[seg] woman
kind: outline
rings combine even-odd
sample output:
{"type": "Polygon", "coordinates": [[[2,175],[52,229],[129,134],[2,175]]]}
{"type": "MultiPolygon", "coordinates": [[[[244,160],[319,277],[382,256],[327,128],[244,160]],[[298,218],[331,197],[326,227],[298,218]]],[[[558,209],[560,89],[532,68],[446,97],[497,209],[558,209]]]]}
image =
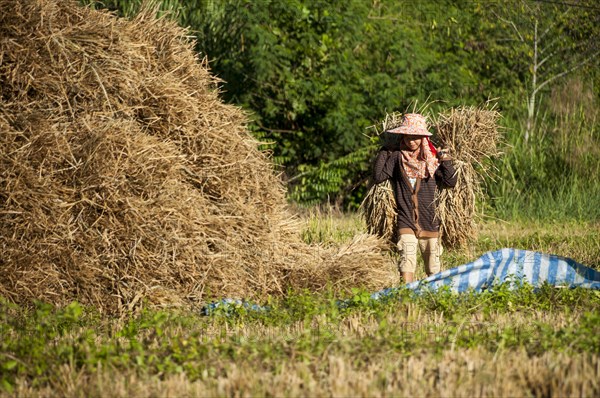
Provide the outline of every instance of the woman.
{"type": "Polygon", "coordinates": [[[428,130],[426,118],[419,114],[405,114],[400,126],[386,132],[388,137],[387,142],[377,155],[374,166],[374,183],[380,183],[391,178],[397,206],[397,235],[399,239],[397,244],[401,254],[398,266],[405,283],[413,282],[417,261],[417,247],[421,252],[425,265],[425,270],[428,276],[440,271],[440,256],[443,250],[439,241],[439,220],[437,219],[434,199],[436,190],[443,187],[455,187],[456,177],[451,158],[441,151],[437,152],[428,137],[432,135],[428,130]]]}

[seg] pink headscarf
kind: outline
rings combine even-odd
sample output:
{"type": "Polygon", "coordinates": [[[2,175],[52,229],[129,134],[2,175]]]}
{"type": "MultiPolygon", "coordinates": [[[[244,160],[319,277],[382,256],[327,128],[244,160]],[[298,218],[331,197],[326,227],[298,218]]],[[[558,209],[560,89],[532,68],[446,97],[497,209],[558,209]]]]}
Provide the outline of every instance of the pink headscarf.
{"type": "Polygon", "coordinates": [[[428,137],[423,137],[419,148],[414,151],[412,151],[403,145],[401,152],[402,165],[406,173],[409,178],[426,178],[429,176],[433,177],[439,165],[436,155],[437,151],[431,142],[428,137]]]}

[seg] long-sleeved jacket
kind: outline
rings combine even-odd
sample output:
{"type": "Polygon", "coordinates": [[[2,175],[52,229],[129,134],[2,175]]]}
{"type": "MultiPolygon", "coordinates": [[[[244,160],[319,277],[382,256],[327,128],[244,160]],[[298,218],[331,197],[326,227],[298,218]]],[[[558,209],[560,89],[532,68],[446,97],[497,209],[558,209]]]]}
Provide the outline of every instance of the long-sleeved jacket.
{"type": "Polygon", "coordinates": [[[373,174],[373,183],[380,183],[391,178],[394,190],[398,214],[396,234],[412,234],[424,238],[439,237],[439,221],[436,216],[434,196],[436,189],[444,187],[455,187],[457,179],[453,165],[451,160],[441,161],[435,173],[434,178],[417,179],[414,190],[402,166],[401,151],[381,149],[374,163],[373,174]]]}

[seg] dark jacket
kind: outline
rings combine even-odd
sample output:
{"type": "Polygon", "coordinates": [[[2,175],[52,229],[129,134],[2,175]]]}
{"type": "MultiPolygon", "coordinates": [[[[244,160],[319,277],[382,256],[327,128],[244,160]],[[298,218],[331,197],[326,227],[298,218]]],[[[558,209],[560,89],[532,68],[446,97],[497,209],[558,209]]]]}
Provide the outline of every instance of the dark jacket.
{"type": "Polygon", "coordinates": [[[439,236],[439,220],[436,216],[434,196],[437,188],[446,187],[455,187],[457,179],[453,165],[451,160],[441,161],[435,173],[434,178],[429,177],[424,179],[417,178],[414,190],[401,164],[401,151],[382,149],[378,154],[374,164],[373,173],[373,183],[380,183],[391,178],[394,190],[398,213],[397,226],[397,238],[402,234],[413,234],[418,237],[431,238],[439,236]]]}

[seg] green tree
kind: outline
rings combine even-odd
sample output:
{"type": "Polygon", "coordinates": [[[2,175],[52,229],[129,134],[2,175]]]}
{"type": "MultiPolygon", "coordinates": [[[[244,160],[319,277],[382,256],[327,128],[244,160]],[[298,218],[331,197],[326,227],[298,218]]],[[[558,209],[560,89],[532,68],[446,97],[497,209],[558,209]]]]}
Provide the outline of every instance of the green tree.
{"type": "MultiPolygon", "coordinates": [[[[428,98],[448,98],[448,105],[472,100],[476,79],[465,64],[470,57],[463,44],[467,29],[460,28],[465,24],[460,8],[448,1],[445,17],[440,14],[440,3],[426,1],[422,7],[410,7],[394,1],[386,1],[370,4],[364,1],[295,1],[255,3],[242,0],[225,2],[223,15],[232,20],[206,26],[198,36],[200,49],[212,60],[212,69],[225,80],[224,97],[228,100],[240,104],[253,112],[253,128],[262,138],[275,142],[274,151],[276,156],[283,161],[293,198],[303,201],[319,201],[330,195],[345,196],[368,175],[369,152],[364,149],[372,143],[365,135],[366,128],[384,117],[386,112],[405,109],[413,101],[423,102],[428,98]],[[215,28],[223,25],[236,27],[224,31],[215,28]],[[424,23],[417,22],[429,14],[424,23]],[[354,159],[351,164],[343,160],[354,159]]],[[[476,102],[486,98],[481,92],[477,92],[476,102]]]]}
{"type": "MultiPolygon", "coordinates": [[[[245,107],[251,114],[250,130],[270,147],[276,161],[282,164],[291,198],[304,203],[314,203],[329,199],[355,206],[360,200],[377,143],[367,128],[394,111],[402,111],[412,104],[435,100],[428,109],[432,112],[456,105],[480,103],[491,97],[499,97],[506,125],[517,126],[535,111],[528,104],[542,111],[546,109],[539,96],[572,70],[593,77],[596,97],[600,86],[597,52],[600,27],[597,7],[592,0],[574,0],[567,5],[555,2],[515,0],[497,3],[484,0],[424,0],[419,2],[391,0],[285,0],[164,0],[158,2],[162,11],[171,10],[182,26],[188,26],[196,36],[198,51],[208,58],[213,73],[222,79],[223,100],[245,107]],[[535,57],[536,42],[548,52],[535,57]]],[[[80,0],[95,6],[109,7],[122,15],[133,15],[142,0],[80,0]]],[[[519,183],[524,183],[534,175],[546,176],[546,166],[556,157],[548,156],[542,165],[531,166],[532,173],[521,173],[519,183]]],[[[519,140],[520,127],[508,132],[513,144],[519,140]]],[[[519,165],[527,165],[528,153],[518,155],[519,165]]],[[[553,149],[552,143],[546,142],[543,147],[553,149]]]]}
{"type": "MultiPolygon", "coordinates": [[[[576,26],[589,18],[593,7],[590,2],[583,1],[572,3],[512,0],[493,4],[486,8],[487,18],[497,20],[500,27],[490,36],[502,44],[497,49],[510,55],[504,66],[512,65],[521,71],[521,75],[526,84],[526,105],[527,111],[525,133],[525,143],[529,140],[530,135],[533,131],[539,94],[558,80],[580,69],[597,66],[597,58],[600,53],[597,45],[600,29],[584,22],[585,30],[576,26]]],[[[594,18],[598,21],[599,7],[594,18]]]]}

